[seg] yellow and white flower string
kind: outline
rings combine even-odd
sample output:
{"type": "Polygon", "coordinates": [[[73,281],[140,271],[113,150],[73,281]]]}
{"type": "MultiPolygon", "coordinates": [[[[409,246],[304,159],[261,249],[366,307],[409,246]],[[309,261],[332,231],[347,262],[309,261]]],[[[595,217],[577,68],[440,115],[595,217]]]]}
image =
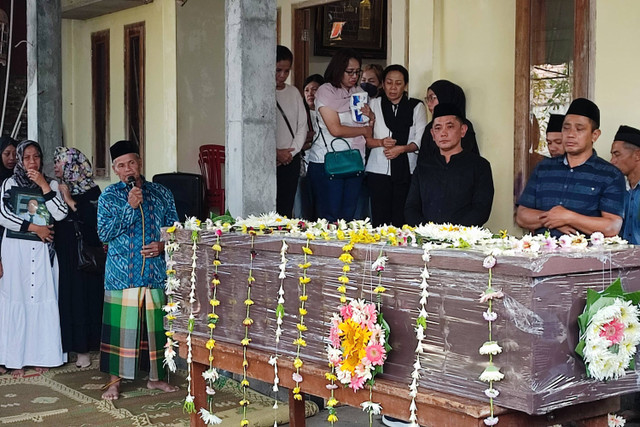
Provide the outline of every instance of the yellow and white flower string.
{"type": "Polygon", "coordinates": [[[499,367],[495,366],[492,357],[502,352],[502,348],[498,344],[493,338],[492,333],[492,324],[497,318],[497,313],[493,311],[493,300],[504,297],[502,291],[496,291],[492,286],[492,270],[496,263],[496,259],[492,253],[483,260],[483,266],[488,269],[489,275],[487,288],[481,295],[479,301],[482,303],[488,302],[488,308],[483,314],[484,319],[488,322],[488,340],[479,349],[480,355],[489,355],[489,363],[478,379],[489,383],[489,387],[484,392],[489,399],[490,403],[490,416],[484,419],[485,425],[490,426],[497,425],[499,418],[494,416],[494,399],[499,395],[499,391],[493,387],[493,383],[504,379],[504,374],[500,372],[499,367]]]}
{"type": "MultiPolygon", "coordinates": [[[[354,242],[352,241],[342,247],[343,252],[338,259],[343,263],[342,269],[342,273],[338,278],[339,285],[337,289],[341,305],[345,305],[347,301],[346,292],[346,286],[350,281],[348,274],[350,271],[350,265],[353,261],[353,257],[350,252],[354,249],[354,242]]],[[[325,373],[325,379],[330,382],[326,386],[330,391],[330,397],[326,403],[329,413],[327,420],[333,425],[338,419],[335,408],[339,402],[334,395],[334,391],[339,387],[335,383],[337,379],[334,363],[329,362],[330,372],[325,373]]],[[[345,240],[345,235],[342,230],[338,230],[337,238],[341,240],[345,240]]],[[[329,355],[329,360],[335,360],[337,356],[333,356],[329,355]]],[[[339,321],[339,317],[335,317],[332,321],[339,321]]],[[[332,351],[330,346],[327,351],[332,351]]]]}
{"type": "Polygon", "coordinates": [[[190,218],[185,223],[185,229],[191,230],[192,250],[192,259],[190,279],[190,286],[189,301],[190,312],[187,324],[187,336],[186,340],[187,346],[187,355],[188,377],[187,375],[188,386],[187,395],[183,407],[184,411],[188,413],[196,413],[194,398],[192,392],[192,374],[193,370],[192,357],[192,334],[195,326],[194,303],[196,302],[197,260],[197,244],[199,239],[200,221],[195,218],[190,218]]]}
{"type": "Polygon", "coordinates": [[[249,270],[249,274],[247,280],[247,297],[244,302],[246,309],[246,316],[243,322],[245,329],[245,333],[244,337],[241,341],[243,348],[243,378],[241,382],[243,397],[240,403],[242,410],[243,417],[241,421],[241,427],[249,425],[249,421],[247,418],[247,407],[250,403],[247,398],[247,394],[249,383],[247,375],[247,371],[249,364],[247,357],[247,348],[251,340],[249,337],[249,328],[252,324],[253,320],[250,316],[250,308],[254,303],[251,297],[251,288],[256,279],[253,276],[253,270],[254,260],[257,254],[255,250],[255,240],[256,232],[250,229],[248,232],[251,238],[250,254],[251,258],[249,270]]]}
{"type": "Polygon", "coordinates": [[[303,380],[300,369],[303,365],[300,355],[300,351],[302,347],[306,347],[306,341],[303,334],[308,328],[304,323],[304,316],[308,313],[305,307],[308,296],[305,289],[307,285],[312,279],[307,275],[307,271],[311,264],[308,257],[313,254],[309,246],[311,240],[316,238],[311,232],[306,234],[307,239],[306,244],[302,249],[304,256],[304,263],[299,265],[302,271],[299,278],[300,292],[299,297],[300,305],[298,311],[299,317],[299,321],[296,325],[298,336],[292,343],[296,346],[296,355],[293,364],[296,371],[293,373],[292,378],[295,383],[293,390],[293,396],[295,400],[302,400],[300,384],[303,380]]]}
{"type": "Polygon", "coordinates": [[[426,310],[429,295],[428,288],[428,281],[429,277],[428,264],[431,258],[430,253],[431,245],[426,243],[423,247],[423,253],[422,258],[424,265],[420,275],[420,301],[419,299],[420,310],[416,322],[415,330],[417,342],[417,346],[415,351],[416,357],[411,375],[411,382],[409,386],[411,400],[410,405],[410,416],[409,420],[412,427],[418,426],[417,415],[417,406],[415,401],[418,391],[418,382],[422,368],[421,361],[421,355],[424,351],[428,314],[426,310]]]}
{"type": "MultiPolygon", "coordinates": [[[[279,275],[280,285],[278,291],[277,305],[275,312],[276,320],[275,343],[275,354],[271,356],[268,363],[274,367],[274,377],[272,389],[274,393],[277,393],[279,389],[278,383],[279,385],[278,367],[277,363],[279,355],[279,343],[282,332],[282,325],[285,312],[284,307],[284,290],[283,286],[286,275],[286,265],[288,261],[286,257],[288,246],[285,240],[283,240],[280,252],[280,262],[279,267],[280,271],[279,275]]],[[[275,395],[273,408],[276,412],[278,408],[277,395],[275,395]]],[[[277,420],[274,420],[274,427],[277,427],[277,420]]],[[[274,417],[276,417],[278,412],[275,413],[274,417]]]]}
{"type": "Polygon", "coordinates": [[[209,351],[208,362],[209,360],[209,368],[202,373],[205,383],[205,391],[207,395],[207,409],[201,408],[199,412],[203,422],[207,425],[217,425],[222,423],[222,420],[213,413],[213,396],[215,393],[214,384],[218,378],[218,372],[213,366],[213,350],[215,346],[214,333],[219,317],[215,310],[219,303],[217,299],[217,288],[220,283],[218,269],[221,264],[220,258],[220,254],[222,250],[221,241],[222,229],[215,229],[216,238],[216,242],[212,247],[214,254],[214,258],[213,262],[214,270],[213,277],[211,281],[209,298],[210,298],[211,311],[207,316],[207,326],[209,330],[209,338],[205,346],[209,351]]]}
{"type": "Polygon", "coordinates": [[[179,245],[176,241],[175,231],[179,226],[181,229],[181,224],[177,223],[167,229],[170,241],[165,244],[165,251],[168,256],[166,268],[165,293],[167,297],[167,303],[162,309],[168,314],[164,315],[168,322],[168,329],[165,333],[167,340],[165,345],[163,366],[167,366],[170,372],[176,372],[176,366],[175,359],[176,353],[175,349],[179,344],[174,340],[174,321],[179,310],[179,302],[174,302],[174,296],[180,285],[180,281],[176,274],[175,266],[176,262],[173,258],[175,252],[179,250],[179,245]]]}

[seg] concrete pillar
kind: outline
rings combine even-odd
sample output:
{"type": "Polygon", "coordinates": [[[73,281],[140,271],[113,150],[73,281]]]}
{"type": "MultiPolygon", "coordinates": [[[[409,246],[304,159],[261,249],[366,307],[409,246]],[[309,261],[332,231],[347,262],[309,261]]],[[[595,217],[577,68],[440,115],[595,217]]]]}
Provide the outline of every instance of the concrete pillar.
{"type": "Polygon", "coordinates": [[[60,0],[27,0],[27,56],[28,130],[27,134],[29,139],[37,141],[42,146],[45,158],[42,160],[50,164],[55,146],[63,145],[62,136],[61,39],[61,7],[60,0]]]}
{"type": "Polygon", "coordinates": [[[275,147],[275,116],[276,112],[275,89],[276,0],[226,0],[226,52],[225,56],[226,94],[226,195],[228,208],[233,217],[275,211],[276,188],[275,147]]]}

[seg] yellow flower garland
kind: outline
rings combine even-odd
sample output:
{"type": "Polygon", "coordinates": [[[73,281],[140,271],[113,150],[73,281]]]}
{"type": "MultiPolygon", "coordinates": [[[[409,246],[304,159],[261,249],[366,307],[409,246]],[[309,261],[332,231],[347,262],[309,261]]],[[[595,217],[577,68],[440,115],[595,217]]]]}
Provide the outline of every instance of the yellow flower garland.
{"type": "Polygon", "coordinates": [[[304,365],[300,357],[300,349],[307,346],[303,333],[307,331],[307,327],[304,323],[304,316],[308,314],[305,305],[308,299],[306,291],[306,285],[310,283],[311,279],[306,273],[311,264],[307,258],[314,253],[309,246],[311,240],[316,238],[310,233],[305,234],[307,238],[306,245],[302,249],[304,256],[304,262],[298,266],[302,271],[299,279],[300,293],[299,297],[300,305],[298,311],[299,321],[296,325],[298,336],[293,342],[296,347],[296,357],[294,358],[293,365],[296,371],[293,375],[293,379],[295,383],[293,390],[293,396],[295,400],[302,400],[300,384],[302,377],[300,373],[300,368],[304,365]]]}

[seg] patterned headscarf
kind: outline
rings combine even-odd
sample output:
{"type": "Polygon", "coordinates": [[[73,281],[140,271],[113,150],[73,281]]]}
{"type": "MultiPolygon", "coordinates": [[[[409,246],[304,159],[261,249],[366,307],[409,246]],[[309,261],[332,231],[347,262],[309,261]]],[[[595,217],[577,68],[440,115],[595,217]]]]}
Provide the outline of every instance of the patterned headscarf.
{"type": "MultiPolygon", "coordinates": [[[[32,146],[36,148],[40,156],[41,161],[40,162],[39,172],[42,173],[43,169],[43,153],[41,147],[37,142],[30,140],[25,140],[19,144],[16,150],[17,163],[14,169],[13,178],[17,185],[17,186],[25,188],[39,188],[39,186],[28,177],[23,161],[24,152],[28,147],[32,146]]],[[[43,175],[47,182],[51,182],[51,178],[43,175]]]]}
{"type": "Polygon", "coordinates": [[[63,163],[63,173],[62,180],[69,188],[71,194],[76,195],[84,193],[97,185],[93,180],[93,173],[91,164],[84,154],[75,148],[61,147],[57,147],[54,152],[54,163],[63,163]]]}

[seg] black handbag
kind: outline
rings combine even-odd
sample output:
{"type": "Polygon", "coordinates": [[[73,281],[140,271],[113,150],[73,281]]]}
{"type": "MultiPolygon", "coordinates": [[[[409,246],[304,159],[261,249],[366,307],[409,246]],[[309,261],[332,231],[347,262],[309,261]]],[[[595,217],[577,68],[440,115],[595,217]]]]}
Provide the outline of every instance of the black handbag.
{"type": "Polygon", "coordinates": [[[324,158],[324,170],[330,179],[336,179],[356,177],[364,174],[364,166],[361,155],[359,150],[351,148],[350,144],[343,138],[334,138],[331,142],[331,151],[329,151],[324,135],[320,127],[318,127],[327,151],[324,158]],[[336,151],[334,147],[336,140],[344,142],[347,146],[347,150],[340,151],[336,151]]]}
{"type": "Polygon", "coordinates": [[[105,268],[106,258],[106,254],[103,246],[96,247],[85,245],[84,240],[77,221],[73,221],[77,243],[77,258],[78,260],[77,269],[89,273],[103,273],[105,268]]]}

